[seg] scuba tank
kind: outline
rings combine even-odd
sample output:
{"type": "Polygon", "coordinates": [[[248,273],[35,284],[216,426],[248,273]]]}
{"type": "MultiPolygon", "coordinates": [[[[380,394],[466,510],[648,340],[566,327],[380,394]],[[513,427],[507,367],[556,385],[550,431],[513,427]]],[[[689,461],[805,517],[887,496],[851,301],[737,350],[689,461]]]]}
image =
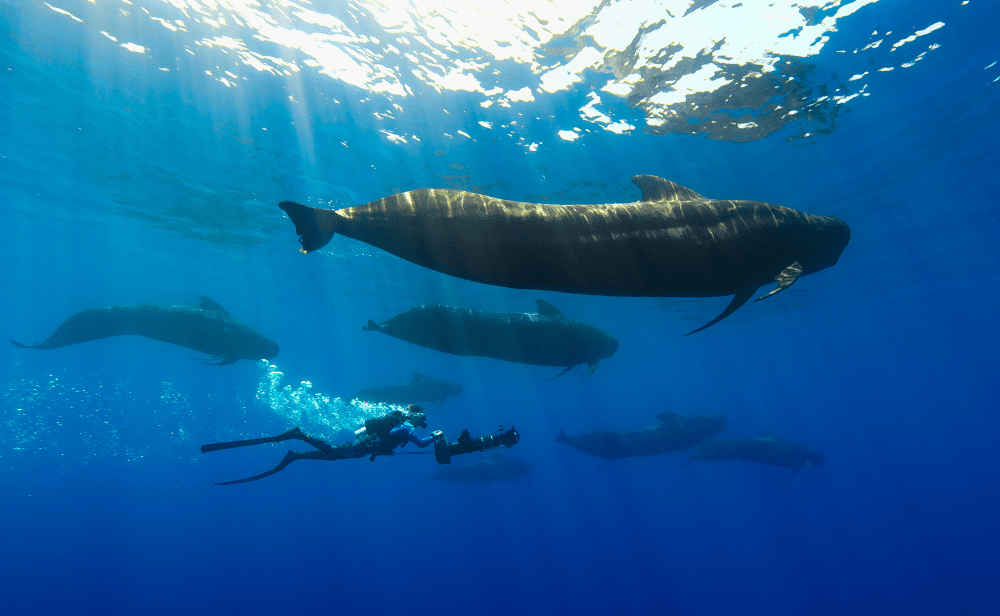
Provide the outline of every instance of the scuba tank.
{"type": "Polygon", "coordinates": [[[422,408],[416,405],[410,405],[406,412],[397,410],[391,412],[386,415],[366,420],[363,427],[354,432],[356,439],[366,434],[377,436],[384,441],[388,438],[389,432],[398,424],[409,421],[418,427],[426,429],[427,425],[425,419],[425,415],[422,408]]]}
{"type": "Polygon", "coordinates": [[[366,420],[363,427],[355,431],[355,436],[359,438],[366,434],[377,437],[384,441],[388,440],[388,435],[392,428],[404,420],[402,411],[397,410],[389,413],[383,416],[372,418],[366,420]]]}

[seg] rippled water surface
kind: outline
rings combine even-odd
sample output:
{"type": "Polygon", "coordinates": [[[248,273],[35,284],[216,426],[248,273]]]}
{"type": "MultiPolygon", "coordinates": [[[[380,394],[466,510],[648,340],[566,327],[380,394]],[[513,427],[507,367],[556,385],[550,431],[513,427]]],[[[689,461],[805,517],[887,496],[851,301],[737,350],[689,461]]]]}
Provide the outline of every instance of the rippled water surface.
{"type": "MultiPolygon", "coordinates": [[[[606,2],[363,2],[143,0],[0,0],[0,196],[3,335],[27,345],[45,340],[68,316],[91,307],[141,304],[196,306],[204,295],[281,347],[271,360],[207,367],[196,350],[125,335],[43,351],[6,346],[0,352],[0,518],[5,556],[0,568],[0,613],[361,613],[984,614],[994,612],[998,501],[998,285],[1000,50],[994,42],[997,8],[983,0],[920,2],[893,0],[645,0],[606,2]],[[636,202],[636,174],[660,175],[713,199],[758,200],[847,221],[852,239],[838,263],[687,338],[726,307],[729,298],[626,298],[505,289],[451,278],[338,234],[324,249],[303,256],[280,200],[341,209],[417,188],[458,189],[523,202],[579,204],[636,202]],[[427,407],[429,429],[485,435],[514,424],[522,440],[503,455],[535,466],[518,482],[444,483],[429,449],[375,460],[300,461],[272,477],[240,486],[213,485],[275,467],[289,443],[201,454],[201,444],[303,430],[337,444],[390,406],[345,399],[358,390],[410,382],[415,372],[463,384],[462,394],[427,407]],[[619,349],[593,372],[529,365],[436,352],[360,327],[430,303],[501,312],[535,312],[538,298],[618,339],[619,349]],[[553,441],[558,432],[641,431],[663,414],[726,416],[720,439],[780,437],[824,452],[825,463],[798,471],[739,461],[686,463],[691,451],[609,461],[553,441]]],[[[456,466],[492,461],[484,452],[455,458],[456,466]]]]}

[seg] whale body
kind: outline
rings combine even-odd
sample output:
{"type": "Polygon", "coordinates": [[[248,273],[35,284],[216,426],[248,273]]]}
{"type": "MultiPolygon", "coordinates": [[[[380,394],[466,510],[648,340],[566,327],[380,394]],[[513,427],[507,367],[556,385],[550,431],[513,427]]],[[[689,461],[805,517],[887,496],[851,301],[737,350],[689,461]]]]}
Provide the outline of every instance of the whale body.
{"type": "Polygon", "coordinates": [[[32,345],[11,341],[16,347],[48,350],[118,335],[137,335],[185,347],[211,355],[205,362],[218,362],[213,365],[229,365],[241,359],[253,360],[270,359],[278,355],[279,345],[248,326],[235,320],[217,302],[203,296],[199,306],[175,306],[141,305],[112,306],[85,310],[70,317],[44,342],[32,345]]]}
{"type": "Polygon", "coordinates": [[[383,387],[366,388],[355,393],[350,399],[357,399],[368,401],[402,405],[424,401],[438,402],[441,406],[448,397],[462,395],[462,384],[430,377],[414,372],[412,380],[408,383],[383,387]]]}
{"type": "Polygon", "coordinates": [[[560,311],[543,300],[537,299],[538,313],[512,313],[490,312],[433,304],[424,305],[410,309],[380,324],[371,320],[361,329],[380,332],[423,347],[455,355],[489,357],[512,362],[536,365],[565,367],[562,375],[576,365],[586,363],[589,367],[588,375],[597,369],[600,361],[614,354],[618,347],[617,339],[588,324],[568,319],[560,311]]]}
{"type": "Polygon", "coordinates": [[[775,280],[779,285],[760,300],[789,287],[801,277],[835,265],[850,239],[850,229],[841,219],[806,214],[786,207],[755,201],[713,200],[666,179],[639,174],[631,179],[642,191],[642,200],[630,203],[565,205],[513,202],[470,192],[442,189],[420,189],[386,197],[364,205],[336,210],[315,208],[288,201],[278,204],[293,220],[304,253],[325,246],[336,233],[373,245],[408,261],[459,278],[503,287],[613,296],[704,297],[734,295],[732,301],[720,315],[692,334],[723,319],[749,300],[760,287],[775,280]]]}
{"type": "Polygon", "coordinates": [[[727,421],[724,416],[683,417],[672,413],[660,413],[657,417],[661,424],[646,429],[622,433],[605,431],[596,431],[569,437],[562,429],[556,438],[555,442],[563,442],[580,451],[598,457],[612,459],[657,455],[690,448],[716,435],[726,427],[727,421]]]}
{"type": "Polygon", "coordinates": [[[474,465],[450,465],[438,471],[431,477],[440,481],[460,483],[459,482],[491,483],[507,481],[516,482],[533,472],[535,465],[525,461],[510,459],[499,454],[494,454],[491,462],[481,462],[474,465]]]}
{"type": "Polygon", "coordinates": [[[717,441],[713,440],[703,443],[695,453],[690,456],[690,461],[708,460],[712,461],[731,460],[744,460],[762,464],[789,468],[796,472],[802,468],[823,465],[826,456],[821,452],[793,442],[772,435],[767,437],[717,441]]]}

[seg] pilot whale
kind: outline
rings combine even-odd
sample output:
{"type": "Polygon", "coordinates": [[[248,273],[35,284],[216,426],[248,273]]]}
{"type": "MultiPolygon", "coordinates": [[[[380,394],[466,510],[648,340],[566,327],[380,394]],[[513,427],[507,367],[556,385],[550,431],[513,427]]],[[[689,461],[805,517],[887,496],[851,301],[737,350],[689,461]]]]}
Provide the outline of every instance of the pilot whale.
{"type": "Polygon", "coordinates": [[[447,398],[461,395],[463,389],[461,384],[445,380],[433,378],[413,371],[413,379],[408,383],[398,385],[368,388],[361,390],[352,395],[349,399],[404,405],[415,402],[431,401],[443,405],[447,398]]]}
{"type": "Polygon", "coordinates": [[[724,416],[683,417],[672,413],[661,413],[656,416],[660,423],[654,427],[623,433],[603,431],[591,432],[576,436],[569,436],[561,429],[554,441],[563,442],[580,451],[600,458],[615,459],[630,457],[658,455],[690,448],[716,435],[726,427],[727,421],[724,416]]]}
{"type": "Polygon", "coordinates": [[[236,321],[217,302],[203,296],[199,306],[175,306],[141,305],[112,306],[85,310],[70,317],[44,342],[29,346],[12,340],[16,347],[47,350],[118,335],[138,335],[203,352],[213,356],[203,360],[207,363],[216,361],[215,365],[229,365],[241,359],[256,360],[273,358],[279,353],[278,345],[248,326],[236,321]]]}
{"type": "Polygon", "coordinates": [[[480,462],[473,466],[469,465],[449,465],[436,472],[431,478],[441,481],[450,482],[471,482],[484,483],[509,481],[515,483],[532,473],[535,468],[534,464],[520,460],[510,459],[499,454],[494,454],[491,462],[480,462]]]}
{"type": "Polygon", "coordinates": [[[727,441],[707,441],[689,458],[689,462],[703,460],[719,461],[724,460],[742,460],[792,469],[793,475],[803,467],[813,467],[822,465],[825,460],[824,453],[773,435],[765,437],[740,439],[727,441]]]}
{"type": "Polygon", "coordinates": [[[294,223],[304,254],[325,246],[336,233],[373,245],[415,264],[467,280],[516,289],[535,289],[594,295],[652,297],[705,297],[734,295],[732,301],[720,315],[691,334],[721,321],[749,300],[761,286],[776,280],[777,287],[757,300],[773,295],[795,283],[800,277],[835,265],[850,239],[850,228],[840,219],[806,214],[786,207],[756,201],[714,200],[663,178],[639,174],[631,179],[641,190],[641,200],[632,203],[564,205],[515,202],[470,192],[442,189],[420,189],[390,196],[366,204],[337,210],[315,208],[288,201],[279,204],[294,223]]]}
{"type": "Polygon", "coordinates": [[[601,359],[612,356],[618,348],[617,339],[588,324],[568,319],[557,309],[543,300],[535,299],[539,313],[505,313],[480,311],[434,304],[424,305],[410,309],[380,324],[371,320],[361,329],[380,332],[423,347],[455,355],[489,357],[512,362],[536,365],[566,367],[559,377],[575,366],[584,363],[589,365],[589,375],[598,368],[601,359]]]}

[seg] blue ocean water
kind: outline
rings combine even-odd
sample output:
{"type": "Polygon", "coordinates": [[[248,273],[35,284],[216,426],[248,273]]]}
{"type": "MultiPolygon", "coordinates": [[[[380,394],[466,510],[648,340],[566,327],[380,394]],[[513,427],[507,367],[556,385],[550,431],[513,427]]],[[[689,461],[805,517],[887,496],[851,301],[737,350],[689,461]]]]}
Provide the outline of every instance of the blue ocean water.
{"type": "MultiPolygon", "coordinates": [[[[418,39],[435,41],[448,10],[426,12],[399,57],[356,84],[343,68],[369,48],[327,61],[301,42],[328,35],[333,17],[376,46],[398,30],[378,25],[375,4],[265,2],[259,26],[246,2],[0,2],[0,202],[3,210],[3,336],[24,343],[40,342],[75,311],[114,304],[195,304],[204,295],[282,346],[273,360],[212,367],[193,360],[194,351],[138,337],[118,337],[43,352],[0,346],[0,613],[356,613],[987,614],[998,610],[995,556],[1000,544],[997,305],[1000,213],[997,11],[991,2],[817,2],[805,28],[849,6],[809,64],[801,121],[743,140],[710,131],[711,119],[691,111],[692,132],[658,131],[649,108],[605,96],[609,71],[581,70],[577,82],[549,90],[536,76],[557,61],[539,52],[534,67],[469,47],[447,60],[480,77],[481,91],[390,77],[431,71],[433,55],[417,53],[418,39]],[[691,337],[681,336],[721,312],[729,298],[616,298],[504,289],[446,277],[345,237],[304,257],[279,200],[343,208],[419,187],[462,188],[512,200],[573,204],[636,200],[635,174],[660,175],[711,197],[767,201],[848,221],[853,237],[838,264],[691,337]],[[486,434],[513,422],[523,439],[505,455],[536,464],[533,474],[513,484],[435,482],[432,456],[297,463],[274,477],[236,487],[213,484],[267,470],[282,458],[286,443],[201,455],[200,444],[276,434],[296,425],[339,443],[370,412],[337,399],[361,388],[406,382],[414,371],[463,383],[463,394],[429,410],[430,428],[486,434]],[[621,348],[592,375],[500,361],[445,355],[358,328],[425,302],[513,312],[533,312],[536,297],[619,338],[621,348]],[[552,440],[559,431],[640,430],[659,413],[727,416],[726,438],[778,435],[825,452],[825,465],[796,472],[744,462],[685,464],[686,452],[613,461],[591,457],[552,440]],[[618,133],[580,115],[596,91],[611,119],[633,127],[618,133]],[[280,25],[295,31],[297,43],[263,35],[280,25]]],[[[678,2],[669,18],[713,16],[718,2],[678,2]]],[[[666,16],[653,12],[636,21],[647,27],[666,16]]],[[[743,102],[713,108],[735,116],[743,102]]]]}

